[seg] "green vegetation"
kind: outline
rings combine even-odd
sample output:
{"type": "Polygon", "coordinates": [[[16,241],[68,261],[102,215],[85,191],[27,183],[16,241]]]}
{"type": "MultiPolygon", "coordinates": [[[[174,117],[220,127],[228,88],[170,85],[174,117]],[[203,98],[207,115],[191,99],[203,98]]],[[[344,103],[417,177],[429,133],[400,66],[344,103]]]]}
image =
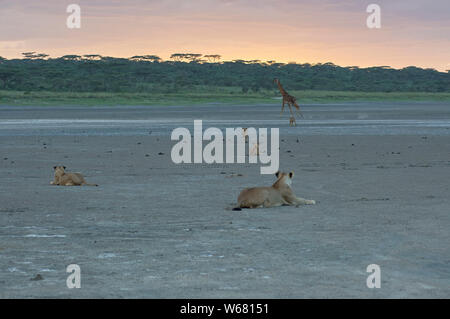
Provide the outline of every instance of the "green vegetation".
{"type": "MultiPolygon", "coordinates": [[[[12,91],[0,91],[0,105],[38,105],[42,106],[49,105],[107,105],[111,106],[118,105],[186,105],[216,103],[229,104],[252,104],[256,103],[269,104],[280,104],[281,100],[274,91],[263,91],[256,93],[242,93],[240,88],[226,88],[221,92],[217,87],[202,87],[192,90],[166,94],[150,93],[121,93],[87,92],[82,93],[70,92],[60,92],[38,91],[34,92],[12,91]]],[[[431,101],[450,102],[450,93],[402,92],[385,93],[375,92],[325,91],[306,90],[304,91],[292,91],[291,94],[295,95],[301,104],[312,103],[325,103],[379,101],[431,101]]]]}
{"type": "Polygon", "coordinates": [[[129,59],[106,57],[94,54],[82,56],[68,55],[58,58],[50,58],[45,53],[26,52],[23,59],[8,60],[0,57],[0,104],[19,105],[73,105],[149,105],[215,103],[281,103],[277,99],[280,95],[272,79],[279,78],[287,91],[302,103],[320,102],[404,100],[433,101],[450,101],[450,73],[439,72],[433,69],[422,69],[415,67],[396,69],[385,67],[360,68],[356,67],[342,67],[329,63],[312,65],[308,64],[283,63],[239,60],[220,62],[220,55],[206,55],[187,53],[176,53],[171,56],[172,61],[164,61],[156,55],[133,56],[129,59]]]}

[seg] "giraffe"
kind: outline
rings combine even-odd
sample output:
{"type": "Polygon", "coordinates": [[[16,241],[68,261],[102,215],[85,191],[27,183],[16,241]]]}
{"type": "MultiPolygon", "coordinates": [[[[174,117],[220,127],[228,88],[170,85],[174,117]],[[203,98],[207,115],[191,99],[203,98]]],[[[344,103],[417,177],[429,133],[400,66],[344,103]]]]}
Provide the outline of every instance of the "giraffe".
{"type": "Polygon", "coordinates": [[[300,112],[300,108],[296,101],[296,98],[290,95],[285,91],[280,82],[279,79],[275,78],[274,81],[278,86],[279,90],[282,95],[283,100],[282,101],[282,105],[281,114],[283,113],[286,102],[287,103],[289,107],[291,115],[290,124],[291,125],[293,121],[295,124],[295,118],[292,110],[292,106],[295,106],[298,115],[302,117],[302,115],[300,112]],[[291,120],[294,119],[294,121],[291,120]]]}

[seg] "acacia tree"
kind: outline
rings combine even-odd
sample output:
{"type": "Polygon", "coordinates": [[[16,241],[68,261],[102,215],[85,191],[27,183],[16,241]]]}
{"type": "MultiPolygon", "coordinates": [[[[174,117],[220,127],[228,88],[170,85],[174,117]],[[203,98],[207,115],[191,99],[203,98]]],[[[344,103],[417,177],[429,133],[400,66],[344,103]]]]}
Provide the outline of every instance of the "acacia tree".
{"type": "Polygon", "coordinates": [[[34,56],[36,52],[25,52],[21,54],[25,57],[24,58],[28,59],[32,59],[34,56]]]}
{"type": "Polygon", "coordinates": [[[200,62],[200,58],[202,57],[202,54],[188,53],[186,58],[188,60],[191,62],[200,62]]]}
{"type": "Polygon", "coordinates": [[[81,56],[77,55],[65,55],[61,57],[61,59],[66,60],[77,61],[81,60],[81,56]]]}
{"type": "Polygon", "coordinates": [[[204,55],[204,59],[205,57],[208,61],[209,62],[214,62],[214,63],[220,60],[221,59],[221,55],[215,54],[213,55],[204,55]]]}
{"type": "Polygon", "coordinates": [[[40,53],[42,54],[37,54],[36,57],[36,59],[45,59],[49,57],[49,56],[48,54],[40,53]]]}
{"type": "Polygon", "coordinates": [[[159,56],[155,55],[147,55],[143,56],[144,60],[154,62],[161,62],[162,60],[159,56]]]}
{"type": "Polygon", "coordinates": [[[36,52],[25,52],[21,54],[26,58],[24,59],[44,59],[48,57],[49,57],[49,55],[44,53],[37,54],[36,52]]]}
{"type": "Polygon", "coordinates": [[[179,62],[183,59],[184,55],[185,54],[179,53],[175,53],[171,55],[170,58],[171,59],[176,60],[174,61],[179,62]]]}
{"type": "Polygon", "coordinates": [[[177,62],[183,62],[181,61],[190,62],[199,62],[201,57],[202,57],[202,54],[188,53],[174,53],[169,57],[177,62]]]}
{"type": "Polygon", "coordinates": [[[145,55],[143,56],[134,56],[129,58],[129,60],[136,61],[144,61],[157,62],[161,62],[162,60],[159,56],[153,55],[145,55]]]}
{"type": "Polygon", "coordinates": [[[87,60],[101,60],[102,58],[102,56],[97,54],[91,54],[87,55],[83,55],[83,57],[87,60]]]}

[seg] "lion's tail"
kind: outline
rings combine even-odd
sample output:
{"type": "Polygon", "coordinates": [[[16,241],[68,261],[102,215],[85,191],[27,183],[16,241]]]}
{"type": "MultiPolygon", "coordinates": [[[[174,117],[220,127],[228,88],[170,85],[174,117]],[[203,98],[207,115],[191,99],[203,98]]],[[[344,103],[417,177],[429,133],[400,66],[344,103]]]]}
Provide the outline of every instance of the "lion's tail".
{"type": "Polygon", "coordinates": [[[237,204],[232,203],[234,204],[229,204],[231,205],[225,208],[227,210],[237,211],[241,211],[242,209],[242,208],[238,206],[234,206],[237,204]]]}
{"type": "Polygon", "coordinates": [[[97,187],[100,185],[96,184],[84,183],[81,185],[86,186],[93,186],[97,187]]]}

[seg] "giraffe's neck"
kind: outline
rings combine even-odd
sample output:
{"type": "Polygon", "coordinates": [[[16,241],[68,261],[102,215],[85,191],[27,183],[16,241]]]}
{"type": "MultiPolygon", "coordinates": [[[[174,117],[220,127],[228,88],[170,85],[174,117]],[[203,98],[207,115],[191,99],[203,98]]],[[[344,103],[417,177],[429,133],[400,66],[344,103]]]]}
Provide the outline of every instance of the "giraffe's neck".
{"type": "Polygon", "coordinates": [[[281,81],[277,81],[277,84],[280,92],[283,96],[287,94],[287,93],[282,86],[280,82],[281,81]]]}

